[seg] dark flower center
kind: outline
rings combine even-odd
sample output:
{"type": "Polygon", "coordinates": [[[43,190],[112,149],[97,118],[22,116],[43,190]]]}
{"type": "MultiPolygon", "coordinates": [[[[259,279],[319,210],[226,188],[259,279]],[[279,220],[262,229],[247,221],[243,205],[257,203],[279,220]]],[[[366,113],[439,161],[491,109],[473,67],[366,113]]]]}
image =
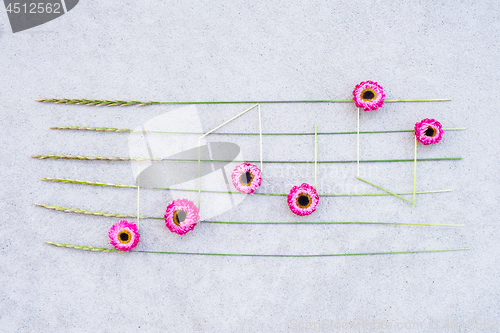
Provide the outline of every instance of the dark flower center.
{"type": "Polygon", "coordinates": [[[425,132],[425,135],[429,137],[433,137],[437,134],[436,133],[435,129],[429,126],[428,127],[425,132]]]}
{"type": "Polygon", "coordinates": [[[119,232],[118,237],[120,242],[124,244],[129,243],[131,239],[131,235],[128,231],[124,230],[123,230],[119,232]]]}
{"type": "Polygon", "coordinates": [[[240,183],[245,186],[249,186],[251,183],[254,177],[252,173],[250,171],[246,171],[248,172],[242,174],[240,177],[240,183]]]}
{"type": "Polygon", "coordinates": [[[186,218],[187,214],[185,211],[181,210],[177,211],[175,211],[173,217],[174,223],[178,225],[179,226],[181,222],[183,222],[186,218]]]}
{"type": "Polygon", "coordinates": [[[304,193],[303,193],[298,196],[296,201],[298,206],[301,208],[305,208],[309,207],[311,203],[311,199],[308,194],[304,193]]]}
{"type": "Polygon", "coordinates": [[[371,99],[375,98],[375,96],[374,92],[370,90],[367,90],[362,93],[362,98],[365,100],[371,100],[371,99]]]}

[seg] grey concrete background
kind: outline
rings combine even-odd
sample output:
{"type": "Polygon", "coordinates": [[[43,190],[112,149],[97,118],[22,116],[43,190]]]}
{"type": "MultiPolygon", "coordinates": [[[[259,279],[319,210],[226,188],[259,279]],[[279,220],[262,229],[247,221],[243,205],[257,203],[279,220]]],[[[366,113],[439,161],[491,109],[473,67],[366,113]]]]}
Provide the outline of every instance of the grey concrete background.
{"type": "MultiPolygon", "coordinates": [[[[137,332],[263,332],[314,331],[358,332],[419,331],[499,331],[499,313],[498,158],[498,114],[497,108],[499,4],[495,1],[348,1],[204,2],[190,1],[126,1],[122,2],[82,1],[70,12],[46,24],[13,35],[4,10],[0,10],[1,190],[0,249],[0,330],[4,332],[137,332]],[[315,258],[212,257],[151,254],[94,253],[48,246],[44,240],[108,247],[107,229],[118,219],[54,212],[32,205],[36,202],[101,211],[135,213],[135,190],[41,182],[39,177],[57,177],[130,184],[134,181],[129,163],[30,159],[31,154],[58,153],[127,156],[127,134],[49,130],[50,126],[77,125],[133,128],[178,106],[104,108],[36,103],[35,98],[48,97],[159,100],[349,99],[354,85],[364,80],[379,81],[389,99],[453,98],[446,103],[392,103],[375,112],[361,114],[362,130],[411,129],[415,122],[427,117],[439,119],[445,127],[467,127],[467,131],[447,133],[439,145],[419,147],[419,157],[464,157],[461,161],[423,162],[418,164],[417,185],[419,190],[453,189],[451,193],[418,195],[416,208],[395,197],[358,197],[322,198],[315,214],[301,219],[290,213],[283,197],[251,196],[236,208],[217,218],[226,221],[355,221],[465,223],[463,228],[348,225],[270,226],[201,224],[184,238],[171,234],[159,220],[142,221],[140,250],[248,253],[342,253],[471,247],[469,251],[375,256],[315,258]],[[345,326],[359,320],[369,321],[371,325],[345,326]]],[[[321,131],[355,131],[356,122],[354,104],[262,105],[264,132],[311,131],[316,123],[321,131]]],[[[361,158],[412,158],[413,144],[411,133],[362,135],[361,158]]],[[[355,164],[319,166],[318,190],[330,193],[378,193],[376,189],[355,180],[355,164]]],[[[412,163],[362,164],[361,172],[366,177],[396,191],[412,190],[412,163]]],[[[286,191],[292,185],[313,181],[311,165],[265,165],[262,191],[286,191]]],[[[264,138],[264,159],[313,159],[313,142],[311,137],[264,138]]],[[[319,137],[319,159],[355,159],[355,135],[319,137]]],[[[205,131],[244,109],[240,105],[198,107],[205,131]]],[[[170,197],[162,191],[143,190],[141,213],[161,216],[170,197]]],[[[233,137],[251,159],[259,155],[255,137],[233,137]]],[[[255,117],[228,125],[227,131],[256,130],[255,117]]]]}

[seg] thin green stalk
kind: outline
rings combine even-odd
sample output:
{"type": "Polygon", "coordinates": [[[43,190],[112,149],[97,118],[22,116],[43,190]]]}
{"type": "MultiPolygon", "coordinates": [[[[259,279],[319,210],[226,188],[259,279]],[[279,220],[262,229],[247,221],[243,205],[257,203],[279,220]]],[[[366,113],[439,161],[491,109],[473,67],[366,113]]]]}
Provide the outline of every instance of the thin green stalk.
{"type": "MultiPolygon", "coordinates": [[[[96,182],[76,180],[69,179],[55,178],[41,178],[42,181],[48,181],[64,183],[69,183],[85,185],[100,186],[106,187],[129,188],[137,188],[137,185],[130,185],[107,183],[96,182]]],[[[247,193],[236,192],[232,191],[218,191],[212,190],[188,189],[172,188],[150,187],[144,187],[144,186],[140,188],[146,189],[165,190],[177,191],[194,192],[215,193],[228,194],[226,193],[235,194],[247,195],[247,193]]],[[[377,196],[392,195],[387,193],[366,193],[362,194],[320,194],[320,196],[329,197],[363,196],[377,196]]],[[[286,193],[268,193],[254,192],[253,195],[285,196],[289,195],[286,193]]],[[[449,192],[452,190],[435,190],[431,191],[420,191],[414,193],[418,194],[439,193],[449,192]]],[[[398,195],[412,194],[413,192],[402,192],[398,195]]]]}
{"type": "Polygon", "coordinates": [[[336,225],[348,225],[352,224],[367,225],[389,225],[400,226],[404,225],[413,226],[434,226],[457,227],[463,227],[463,224],[454,224],[416,223],[410,223],[384,222],[237,222],[215,221],[201,221],[199,222],[208,223],[233,224],[248,224],[257,225],[261,224],[266,225],[281,225],[279,224],[288,225],[327,225],[331,224],[336,225]]]}
{"type": "Polygon", "coordinates": [[[143,132],[141,131],[134,131],[130,129],[124,128],[119,129],[119,128],[102,127],[98,127],[78,126],[56,126],[54,127],[50,127],[50,129],[65,130],[78,130],[93,131],[114,132],[143,132]]]}
{"type": "Polygon", "coordinates": [[[230,119],[226,121],[209,131],[205,133],[201,136],[198,138],[200,139],[214,132],[220,128],[224,126],[234,120],[258,106],[260,105],[258,104],[256,104],[251,107],[247,109],[230,119]]]}
{"type": "Polygon", "coordinates": [[[414,171],[413,190],[413,197],[412,195],[413,208],[415,207],[415,203],[416,201],[415,197],[416,193],[416,181],[417,163],[417,140],[415,135],[414,155],[414,171]]]}
{"type": "MultiPolygon", "coordinates": [[[[108,187],[129,188],[137,188],[137,186],[135,185],[116,184],[112,183],[107,183],[97,182],[85,181],[69,179],[57,178],[40,178],[40,180],[44,181],[48,181],[66,183],[67,183],[90,185],[108,187]]],[[[144,187],[142,188],[146,188],[148,187],[144,187]]]]}
{"type": "Polygon", "coordinates": [[[200,144],[200,140],[198,137],[198,209],[200,209],[201,203],[201,161],[200,144]]]}
{"type": "Polygon", "coordinates": [[[357,167],[357,177],[359,177],[360,173],[360,169],[359,165],[360,159],[360,142],[359,138],[360,130],[359,132],[360,126],[360,110],[361,109],[357,108],[357,161],[356,159],[357,167]]]}
{"type": "Polygon", "coordinates": [[[314,139],[315,139],[314,145],[315,143],[314,150],[314,188],[317,188],[317,134],[316,136],[317,130],[317,126],[315,123],[315,135],[314,139]]]}
{"type": "MultiPolygon", "coordinates": [[[[450,224],[408,223],[404,222],[400,223],[380,222],[251,222],[229,221],[207,221],[203,220],[198,222],[205,223],[234,224],[244,224],[261,225],[265,224],[274,225],[284,224],[307,225],[343,224],[377,225],[403,225],[426,226],[435,226],[458,227],[462,227],[464,224],[450,224]]],[[[37,206],[53,210],[69,213],[75,213],[99,216],[126,218],[137,218],[137,216],[111,213],[98,212],[81,209],[64,207],[34,203],[37,206]]],[[[139,216],[140,219],[164,219],[164,217],[139,216]]]]}
{"type": "MultiPolygon", "coordinates": [[[[44,99],[40,98],[35,101],[62,104],[73,104],[99,106],[125,106],[136,105],[140,106],[158,104],[234,104],[261,103],[259,104],[268,103],[352,103],[353,99],[345,100],[286,100],[278,101],[274,100],[266,101],[198,101],[182,102],[168,101],[164,102],[152,101],[144,102],[132,100],[130,101],[116,100],[81,99],[65,99],[67,98],[58,99],[54,98],[50,99],[44,99]]],[[[451,99],[412,99],[408,100],[386,100],[384,101],[390,103],[393,102],[432,102],[451,101],[451,99]]]]}
{"type": "Polygon", "coordinates": [[[140,217],[140,178],[141,168],[139,165],[138,169],[137,178],[137,214],[136,216],[137,222],[136,221],[137,229],[139,229],[140,217]]]}
{"type": "Polygon", "coordinates": [[[356,178],[358,179],[369,184],[386,192],[397,197],[406,201],[412,204],[413,204],[413,202],[399,195],[381,187],[370,182],[359,177],[356,178]]]}
{"type": "MultiPolygon", "coordinates": [[[[68,213],[74,213],[90,215],[99,216],[109,217],[128,218],[137,218],[137,215],[125,214],[110,213],[104,212],[99,212],[82,209],[74,208],[63,207],[43,204],[33,203],[37,206],[42,207],[53,210],[60,211],[68,213]]],[[[161,217],[151,217],[141,216],[138,218],[145,219],[164,219],[161,217]]]]}
{"type": "MultiPolygon", "coordinates": [[[[146,130],[142,131],[135,131],[131,129],[123,128],[99,127],[77,126],[59,126],[55,127],[50,127],[50,129],[65,130],[78,130],[97,131],[106,132],[147,133],[170,134],[182,134],[203,135],[203,132],[182,132],[160,131],[150,131],[146,130]]],[[[285,136],[316,135],[312,132],[296,133],[264,133],[263,131],[262,136],[285,136]]],[[[395,133],[414,132],[414,130],[387,130],[383,131],[360,131],[359,134],[395,133]]],[[[252,136],[260,135],[260,133],[256,133],[250,132],[251,133],[225,132],[215,132],[210,135],[235,135],[252,136]]],[[[317,135],[334,135],[357,134],[357,132],[318,132],[317,135]]],[[[443,131],[453,131],[466,130],[466,128],[444,128],[443,131]]]]}
{"type": "Polygon", "coordinates": [[[178,252],[151,251],[136,251],[132,250],[133,252],[146,253],[169,254],[195,255],[226,256],[256,257],[323,257],[346,256],[352,256],[375,255],[405,254],[416,253],[445,252],[454,251],[460,251],[469,250],[469,248],[458,248],[456,249],[448,249],[428,250],[408,251],[386,252],[359,253],[348,253],[326,254],[307,254],[303,255],[295,254],[282,255],[278,254],[240,254],[218,253],[200,253],[178,252]]]}
{"type": "MultiPolygon", "coordinates": [[[[155,158],[151,159],[147,158],[127,157],[101,156],[93,156],[57,154],[46,154],[44,155],[31,155],[32,158],[45,159],[62,159],[83,160],[87,160],[91,161],[95,160],[108,161],[147,161],[151,160],[156,161],[195,162],[235,162],[240,163],[244,162],[255,163],[259,163],[261,160],[227,160],[205,159],[197,160],[199,159],[182,159],[160,158],[155,158]]],[[[414,162],[414,159],[392,159],[388,160],[360,160],[359,163],[391,162],[414,162]]],[[[310,160],[302,161],[269,160],[262,163],[302,163],[316,163],[310,160]]],[[[425,158],[417,159],[417,161],[431,161],[454,160],[461,160],[461,157],[452,157],[448,158],[425,158]]],[[[345,161],[339,160],[335,160],[331,161],[317,161],[317,163],[355,163],[358,161],[352,160],[354,161],[346,160],[345,161]]]]}
{"type": "Polygon", "coordinates": [[[141,106],[157,104],[163,104],[155,101],[144,102],[131,100],[132,101],[116,100],[109,100],[87,99],[68,99],[62,98],[64,99],[36,99],[36,101],[41,102],[61,104],[76,104],[80,105],[103,106],[127,106],[134,105],[141,106]]]}
{"type": "Polygon", "coordinates": [[[119,251],[116,249],[88,246],[80,245],[66,244],[46,241],[47,244],[52,245],[59,247],[64,247],[71,248],[88,251],[97,252],[115,252],[119,251]]]}
{"type": "MultiPolygon", "coordinates": [[[[329,197],[335,197],[354,196],[381,196],[392,195],[394,194],[386,193],[370,193],[366,194],[320,194],[320,196],[329,197]]],[[[441,193],[447,192],[451,192],[453,190],[436,190],[432,191],[418,191],[414,193],[418,194],[441,193]]],[[[395,194],[402,195],[411,195],[413,192],[399,192],[395,194]]],[[[253,193],[256,194],[258,193],[253,193]]]]}
{"type": "MultiPolygon", "coordinates": [[[[410,251],[384,252],[358,253],[348,253],[326,254],[247,254],[225,253],[203,253],[159,251],[132,250],[127,252],[145,253],[168,254],[194,255],[217,256],[230,256],[253,257],[322,257],[345,256],[375,255],[399,254],[420,253],[445,252],[469,250],[469,248],[457,248],[455,249],[422,250],[410,251]]],[[[120,252],[115,249],[109,249],[98,247],[87,246],[50,242],[46,241],[47,244],[56,246],[97,252],[120,252]]]]}
{"type": "Polygon", "coordinates": [[[259,133],[260,159],[260,168],[261,174],[263,171],[263,149],[262,130],[262,125],[261,112],[260,105],[258,105],[258,110],[259,128],[259,133]]]}
{"type": "MultiPolygon", "coordinates": [[[[31,155],[32,158],[45,159],[49,158],[50,159],[64,159],[87,160],[94,160],[117,161],[132,161],[130,160],[139,161],[147,161],[151,159],[147,158],[125,157],[120,157],[90,156],[76,155],[50,154],[45,155],[31,155]]],[[[152,159],[155,160],[162,160],[160,159],[152,159]]]]}

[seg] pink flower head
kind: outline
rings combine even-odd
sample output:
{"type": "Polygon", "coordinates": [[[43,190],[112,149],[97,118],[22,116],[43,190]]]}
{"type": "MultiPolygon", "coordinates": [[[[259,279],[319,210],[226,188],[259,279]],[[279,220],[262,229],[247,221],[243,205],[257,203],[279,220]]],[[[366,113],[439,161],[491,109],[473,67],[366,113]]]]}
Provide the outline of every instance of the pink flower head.
{"type": "Polygon", "coordinates": [[[425,145],[428,145],[438,143],[442,138],[444,132],[440,123],[434,119],[429,119],[427,118],[415,124],[415,134],[418,141],[425,145]]]}
{"type": "Polygon", "coordinates": [[[308,215],[314,212],[319,201],[319,197],[315,188],[305,183],[301,184],[303,185],[293,187],[288,195],[288,204],[292,212],[300,216],[308,215]]]}
{"type": "Polygon", "coordinates": [[[356,86],[353,92],[353,99],[357,107],[362,109],[365,111],[373,111],[384,105],[385,95],[382,87],[375,82],[371,81],[364,81],[357,85],[356,86]]]}
{"type": "Polygon", "coordinates": [[[250,163],[244,162],[236,167],[231,175],[233,184],[238,191],[244,193],[253,193],[261,184],[262,179],[261,177],[261,173],[258,167],[250,163]]]}
{"type": "Polygon", "coordinates": [[[120,222],[113,225],[110,229],[108,233],[110,240],[110,244],[120,251],[128,251],[136,247],[140,239],[140,235],[138,231],[137,225],[129,222],[125,220],[121,220],[120,222]]]}
{"type": "Polygon", "coordinates": [[[180,235],[183,235],[192,230],[193,230],[197,223],[200,218],[199,214],[199,210],[195,204],[191,201],[187,199],[177,199],[167,206],[166,213],[164,216],[166,225],[169,230],[180,235]]]}

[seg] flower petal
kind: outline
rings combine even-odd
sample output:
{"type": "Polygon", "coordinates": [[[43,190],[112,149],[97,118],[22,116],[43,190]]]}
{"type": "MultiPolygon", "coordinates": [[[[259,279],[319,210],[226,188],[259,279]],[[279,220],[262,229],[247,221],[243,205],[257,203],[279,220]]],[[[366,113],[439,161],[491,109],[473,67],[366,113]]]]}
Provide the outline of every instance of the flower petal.
{"type": "Polygon", "coordinates": [[[110,244],[120,251],[128,251],[136,247],[140,239],[140,235],[138,231],[137,225],[129,222],[125,220],[121,220],[121,221],[113,225],[109,230],[108,235],[110,239],[110,244]],[[119,235],[121,231],[125,231],[130,235],[130,239],[125,243],[119,240],[119,235]]]}
{"type": "Polygon", "coordinates": [[[164,216],[166,225],[169,230],[180,235],[183,235],[192,230],[193,230],[200,218],[199,214],[199,210],[195,204],[191,201],[187,199],[177,199],[167,206],[166,213],[164,216]],[[174,221],[174,214],[179,211],[184,211],[186,215],[184,220],[179,222],[174,221]]]}
{"type": "Polygon", "coordinates": [[[425,118],[421,121],[416,123],[414,128],[415,132],[416,139],[422,144],[427,145],[438,143],[442,138],[444,132],[440,123],[434,119],[425,118]],[[429,130],[433,134],[429,136],[429,130]]]}
{"type": "Polygon", "coordinates": [[[244,162],[236,167],[233,171],[231,178],[232,178],[232,182],[235,187],[239,192],[246,193],[253,193],[261,184],[262,179],[260,169],[256,166],[248,162],[244,162]],[[252,180],[251,178],[250,184],[244,184],[240,181],[240,177],[248,172],[252,175],[252,180]]]}
{"type": "Polygon", "coordinates": [[[296,215],[302,216],[309,215],[315,211],[319,201],[319,197],[315,188],[306,183],[304,183],[299,186],[294,186],[288,195],[287,199],[289,207],[296,215]],[[304,195],[308,197],[310,201],[307,205],[307,207],[300,207],[297,202],[300,195],[304,195]]]}
{"type": "Polygon", "coordinates": [[[364,81],[357,85],[356,86],[353,92],[353,99],[357,107],[362,109],[365,111],[373,111],[383,106],[385,99],[385,95],[382,87],[375,82],[371,81],[364,81]],[[363,92],[369,91],[376,95],[372,98],[368,99],[363,99],[363,92]]]}

